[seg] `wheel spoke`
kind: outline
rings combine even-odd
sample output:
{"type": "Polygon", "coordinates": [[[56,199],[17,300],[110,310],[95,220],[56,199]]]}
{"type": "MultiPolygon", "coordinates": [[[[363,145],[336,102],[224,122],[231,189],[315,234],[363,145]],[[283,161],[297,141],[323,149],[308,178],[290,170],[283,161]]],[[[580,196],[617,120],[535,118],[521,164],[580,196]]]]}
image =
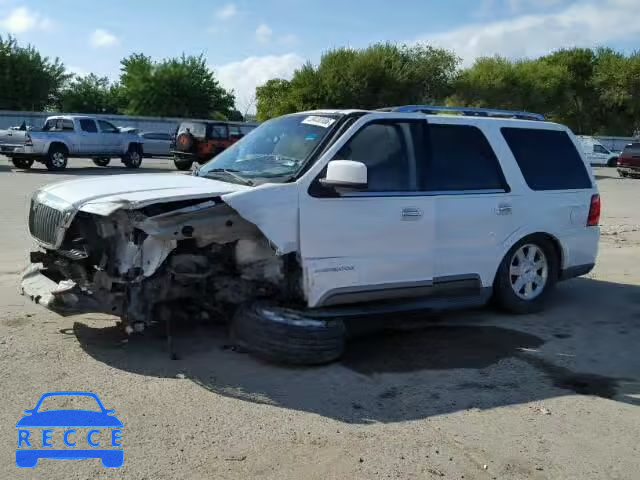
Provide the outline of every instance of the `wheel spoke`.
{"type": "Polygon", "coordinates": [[[526,259],[523,249],[521,249],[516,253],[516,257],[518,260],[519,265],[523,265],[522,264],[526,259]]]}
{"type": "Polygon", "coordinates": [[[545,282],[546,282],[544,278],[543,277],[539,275],[535,275],[533,281],[534,284],[536,284],[536,286],[540,288],[540,287],[544,286],[545,282]]]}
{"type": "Polygon", "coordinates": [[[522,277],[518,277],[516,281],[513,285],[514,290],[519,293],[523,287],[525,283],[524,278],[522,277]]]}
{"type": "Polygon", "coordinates": [[[525,285],[524,291],[524,295],[527,297],[529,297],[533,292],[533,282],[527,282],[525,285]]]}
{"type": "Polygon", "coordinates": [[[546,261],[545,259],[541,259],[536,262],[535,262],[533,266],[536,271],[537,271],[545,267],[546,267],[546,261]]]}
{"type": "Polygon", "coordinates": [[[518,277],[522,274],[522,270],[521,266],[516,266],[512,265],[510,268],[510,275],[513,276],[518,276],[518,277]]]}
{"type": "Polygon", "coordinates": [[[536,255],[538,252],[537,248],[534,246],[529,246],[528,249],[527,255],[527,259],[532,262],[536,261],[535,260],[536,255]]]}

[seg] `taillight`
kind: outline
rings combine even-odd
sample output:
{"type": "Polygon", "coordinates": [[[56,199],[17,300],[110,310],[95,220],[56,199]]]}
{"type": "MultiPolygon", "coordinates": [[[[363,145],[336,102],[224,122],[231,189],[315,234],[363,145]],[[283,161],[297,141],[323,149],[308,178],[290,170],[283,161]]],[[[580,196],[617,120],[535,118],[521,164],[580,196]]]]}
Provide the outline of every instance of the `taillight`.
{"type": "Polygon", "coordinates": [[[601,208],[601,202],[600,197],[597,193],[591,197],[591,201],[590,206],[587,223],[587,226],[598,226],[600,218],[601,208]]]}
{"type": "Polygon", "coordinates": [[[25,145],[28,146],[33,146],[33,142],[32,139],[29,134],[26,134],[25,137],[25,145]]]}

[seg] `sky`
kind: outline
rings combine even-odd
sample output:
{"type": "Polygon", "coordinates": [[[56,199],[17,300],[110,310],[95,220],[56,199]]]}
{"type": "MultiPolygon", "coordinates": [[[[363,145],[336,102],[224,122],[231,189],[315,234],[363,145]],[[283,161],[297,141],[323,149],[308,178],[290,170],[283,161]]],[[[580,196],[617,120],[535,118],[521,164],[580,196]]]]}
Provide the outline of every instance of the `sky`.
{"type": "Polygon", "coordinates": [[[0,35],[12,34],[22,44],[32,44],[45,55],[59,58],[69,70],[78,74],[95,73],[115,80],[119,77],[120,60],[134,52],[141,52],[157,60],[187,54],[203,54],[225,88],[235,90],[238,108],[243,111],[253,111],[255,87],[272,78],[290,78],[295,69],[308,60],[316,64],[325,50],[343,46],[358,48],[385,41],[410,44],[423,42],[455,51],[467,66],[480,56],[499,54],[511,58],[536,57],[564,47],[583,46],[587,47],[608,46],[629,53],[640,48],[640,0],[254,0],[110,0],[106,1],[50,0],[0,0],[0,35]]]}

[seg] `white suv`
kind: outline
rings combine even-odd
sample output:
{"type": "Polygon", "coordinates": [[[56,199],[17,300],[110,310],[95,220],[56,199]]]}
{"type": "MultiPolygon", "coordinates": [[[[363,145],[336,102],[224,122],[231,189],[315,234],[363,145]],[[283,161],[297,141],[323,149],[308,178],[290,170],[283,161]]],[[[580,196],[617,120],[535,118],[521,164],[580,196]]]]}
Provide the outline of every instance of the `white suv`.
{"type": "Polygon", "coordinates": [[[132,331],[157,321],[188,317],[203,310],[215,313],[237,311],[232,329],[238,341],[257,353],[276,360],[309,363],[328,361],[341,354],[344,338],[343,318],[357,315],[480,305],[494,295],[499,305],[515,313],[539,311],[556,281],[585,274],[593,268],[598,248],[600,200],[595,183],[570,130],[532,115],[497,111],[459,111],[460,115],[437,115],[432,107],[411,106],[382,111],[326,110],[292,114],[268,121],[190,176],[179,174],[144,174],[75,180],[46,186],[32,195],[28,228],[43,250],[31,253],[32,266],[22,279],[22,291],[53,310],[106,312],[120,316],[132,331]]]}

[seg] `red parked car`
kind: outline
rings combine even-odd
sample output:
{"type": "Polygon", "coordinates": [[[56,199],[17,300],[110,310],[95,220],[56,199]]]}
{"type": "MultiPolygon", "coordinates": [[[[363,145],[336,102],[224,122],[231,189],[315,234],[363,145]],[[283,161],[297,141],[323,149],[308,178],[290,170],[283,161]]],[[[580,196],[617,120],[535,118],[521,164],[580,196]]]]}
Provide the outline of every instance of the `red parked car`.
{"type": "Polygon", "coordinates": [[[624,148],[619,157],[617,167],[618,173],[623,177],[640,178],[640,142],[636,142],[628,145],[624,148]]]}

